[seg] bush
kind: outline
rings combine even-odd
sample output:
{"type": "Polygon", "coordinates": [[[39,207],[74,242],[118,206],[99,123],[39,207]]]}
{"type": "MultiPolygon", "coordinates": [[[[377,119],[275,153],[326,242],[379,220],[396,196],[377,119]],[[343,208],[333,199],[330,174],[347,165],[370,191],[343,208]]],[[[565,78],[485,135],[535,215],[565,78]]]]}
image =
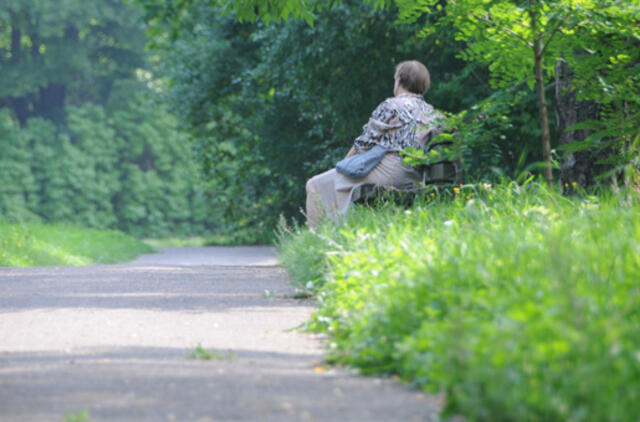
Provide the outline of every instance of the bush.
{"type": "Polygon", "coordinates": [[[222,229],[214,209],[217,201],[211,195],[196,185],[196,166],[190,158],[191,150],[186,136],[178,132],[176,119],[150,100],[149,95],[138,82],[120,81],[114,85],[111,102],[105,107],[91,103],[65,107],[66,127],[58,127],[51,121],[37,117],[29,118],[22,128],[9,109],[0,109],[0,217],[13,221],[40,221],[72,224],[101,229],[117,229],[138,237],[187,236],[222,229]]]}
{"type": "MultiPolygon", "coordinates": [[[[348,0],[320,10],[313,28],[302,21],[289,20],[271,25],[238,23],[233,15],[225,15],[201,0],[190,2],[176,27],[164,20],[152,20],[159,32],[177,31],[176,39],[154,37],[161,59],[161,74],[172,81],[165,95],[172,109],[194,140],[194,157],[200,166],[202,178],[216,195],[216,208],[224,225],[261,240],[271,237],[280,214],[301,219],[300,206],[304,203],[305,183],[308,178],[332,168],[348,151],[377,104],[392,93],[394,66],[402,60],[416,58],[427,62],[435,82],[426,99],[435,106],[453,112],[468,107],[487,95],[489,88],[475,79],[484,72],[475,66],[458,73],[463,63],[455,55],[461,46],[447,34],[430,40],[413,37],[421,25],[397,26],[394,11],[376,9],[370,4],[348,0]]],[[[481,159],[493,154],[493,150],[478,159],[487,166],[499,166],[502,161],[481,159]]],[[[511,131],[503,137],[513,145],[520,145],[520,139],[511,131]]],[[[498,136],[488,136],[474,142],[479,149],[498,136]]],[[[519,103],[514,109],[526,109],[519,103]]]]}
{"type": "Polygon", "coordinates": [[[457,188],[453,200],[433,197],[405,210],[390,206],[378,210],[358,209],[339,225],[327,225],[315,232],[300,229],[280,242],[281,256],[288,269],[309,258],[306,246],[315,242],[329,265],[313,267],[315,274],[305,274],[304,278],[321,277],[325,283],[317,289],[319,309],[310,326],[332,333],[331,360],[360,367],[363,373],[397,374],[429,391],[446,391],[449,411],[462,413],[471,421],[519,420],[630,421],[640,412],[640,242],[639,199],[637,194],[600,197],[567,198],[534,183],[525,188],[512,184],[493,188],[473,186],[457,188]]]}

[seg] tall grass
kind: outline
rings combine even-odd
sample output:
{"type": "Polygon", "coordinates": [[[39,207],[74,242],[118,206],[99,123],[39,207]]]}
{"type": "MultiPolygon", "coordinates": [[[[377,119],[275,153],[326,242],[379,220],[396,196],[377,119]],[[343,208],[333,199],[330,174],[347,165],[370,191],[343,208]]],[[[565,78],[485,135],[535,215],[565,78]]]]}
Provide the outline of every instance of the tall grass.
{"type": "Polygon", "coordinates": [[[340,224],[326,224],[315,232],[299,227],[281,232],[279,244],[281,260],[300,283],[313,282],[320,306],[310,326],[331,333],[330,360],[359,367],[363,373],[396,374],[428,391],[446,392],[449,412],[461,412],[469,421],[633,421],[640,412],[640,198],[635,194],[568,198],[535,183],[525,187],[509,184],[501,186],[469,186],[458,189],[454,198],[430,197],[407,210],[389,205],[374,209],[357,209],[340,224]]]}
{"type": "Polygon", "coordinates": [[[24,223],[12,223],[0,221],[0,266],[14,266],[85,265],[100,263],[107,264],[122,262],[132,259],[142,253],[153,252],[151,247],[135,239],[120,232],[109,230],[96,230],[67,225],[24,223]]]}

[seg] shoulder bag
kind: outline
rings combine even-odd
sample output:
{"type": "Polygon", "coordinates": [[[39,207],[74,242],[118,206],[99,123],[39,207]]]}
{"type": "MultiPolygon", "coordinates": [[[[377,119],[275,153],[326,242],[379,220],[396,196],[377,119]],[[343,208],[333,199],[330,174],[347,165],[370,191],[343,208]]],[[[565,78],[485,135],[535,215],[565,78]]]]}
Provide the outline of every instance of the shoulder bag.
{"type": "Polygon", "coordinates": [[[385,147],[376,144],[370,149],[364,152],[345,158],[336,164],[336,170],[340,173],[348,177],[358,179],[363,178],[368,175],[375,166],[383,159],[387,152],[385,147]]]}

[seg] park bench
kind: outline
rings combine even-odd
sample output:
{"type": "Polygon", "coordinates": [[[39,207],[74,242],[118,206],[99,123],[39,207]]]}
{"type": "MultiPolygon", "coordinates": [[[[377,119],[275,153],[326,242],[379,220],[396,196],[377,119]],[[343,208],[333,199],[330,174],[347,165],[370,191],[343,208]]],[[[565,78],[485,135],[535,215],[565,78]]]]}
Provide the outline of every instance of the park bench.
{"type": "MultiPolygon", "coordinates": [[[[381,200],[392,200],[399,204],[410,205],[418,195],[436,191],[440,191],[456,186],[460,186],[463,182],[463,170],[461,159],[445,159],[414,167],[421,175],[421,183],[399,188],[395,187],[386,187],[368,183],[356,187],[353,196],[355,203],[369,204],[381,200]]],[[[420,144],[427,157],[433,151],[440,153],[455,146],[453,141],[434,141],[435,136],[439,133],[430,130],[424,135],[420,144]]]]}

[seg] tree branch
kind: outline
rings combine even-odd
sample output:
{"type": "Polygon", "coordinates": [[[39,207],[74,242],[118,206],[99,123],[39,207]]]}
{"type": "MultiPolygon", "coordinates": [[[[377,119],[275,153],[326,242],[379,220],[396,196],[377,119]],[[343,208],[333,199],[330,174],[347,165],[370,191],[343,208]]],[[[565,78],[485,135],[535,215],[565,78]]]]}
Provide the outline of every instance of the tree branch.
{"type": "Polygon", "coordinates": [[[523,42],[528,46],[532,48],[533,44],[512,30],[499,24],[484,16],[480,16],[473,14],[474,17],[480,20],[495,26],[496,27],[503,30],[504,31],[517,38],[523,42]]]}
{"type": "Polygon", "coordinates": [[[562,22],[558,23],[558,25],[554,28],[549,37],[544,44],[541,50],[540,54],[543,55],[550,43],[554,36],[559,30],[567,21],[571,16],[571,13],[569,13],[562,22]]]}
{"type": "MultiPolygon", "coordinates": [[[[515,37],[521,41],[530,48],[534,47],[532,43],[528,41],[520,35],[512,30],[491,20],[488,16],[483,16],[472,14],[473,17],[479,20],[490,24],[502,30],[515,37]]],[[[455,0],[450,0],[450,3],[455,6],[457,5],[455,0]]]]}

